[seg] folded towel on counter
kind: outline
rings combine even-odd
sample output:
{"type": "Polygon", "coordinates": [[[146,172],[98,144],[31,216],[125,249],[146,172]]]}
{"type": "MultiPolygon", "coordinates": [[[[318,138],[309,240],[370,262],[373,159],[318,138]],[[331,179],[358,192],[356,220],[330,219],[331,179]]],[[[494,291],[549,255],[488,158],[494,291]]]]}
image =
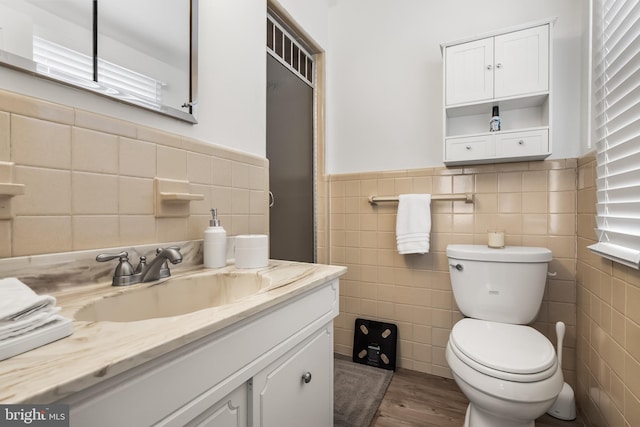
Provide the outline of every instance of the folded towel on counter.
{"type": "Polygon", "coordinates": [[[0,279],[0,360],[31,349],[68,335],[72,333],[72,324],[70,320],[59,315],[60,308],[55,306],[56,300],[53,296],[36,294],[33,290],[16,278],[0,279]]]}
{"type": "Polygon", "coordinates": [[[26,317],[16,320],[0,321],[0,341],[16,336],[25,334],[40,327],[58,320],[63,320],[64,318],[58,314],[60,310],[58,307],[49,307],[47,308],[36,312],[26,317]]]}
{"type": "Polygon", "coordinates": [[[397,249],[400,254],[408,254],[417,253],[421,254],[428,253],[430,248],[431,215],[430,210],[431,194],[404,194],[399,196],[399,202],[397,214],[396,229],[396,233],[397,249]]]}
{"type": "Polygon", "coordinates": [[[54,297],[47,295],[37,295],[33,290],[16,278],[7,278],[5,279],[0,279],[0,321],[18,320],[27,316],[39,310],[55,306],[56,301],[54,297]]]}

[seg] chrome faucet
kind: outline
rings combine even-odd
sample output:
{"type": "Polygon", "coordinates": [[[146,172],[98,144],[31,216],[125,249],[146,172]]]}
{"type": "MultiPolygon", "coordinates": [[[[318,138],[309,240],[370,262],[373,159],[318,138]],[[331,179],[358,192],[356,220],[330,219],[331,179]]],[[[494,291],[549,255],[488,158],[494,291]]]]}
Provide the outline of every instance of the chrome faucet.
{"type": "Polygon", "coordinates": [[[167,248],[158,248],[156,251],[156,256],[149,264],[145,264],[141,270],[140,282],[145,282],[157,280],[161,278],[169,277],[170,273],[167,262],[168,261],[175,265],[182,261],[182,255],[179,247],[169,247],[167,248]]]}
{"type": "Polygon", "coordinates": [[[95,261],[103,262],[119,258],[119,262],[114,274],[112,281],[112,286],[122,286],[145,282],[153,281],[171,276],[167,261],[173,264],[179,264],[182,260],[182,255],[178,246],[172,246],[174,247],[160,248],[156,249],[156,257],[147,264],[146,257],[141,256],[139,263],[135,269],[130,263],[128,257],[128,253],[124,251],[116,254],[111,254],[107,253],[98,255],[95,261]]]}

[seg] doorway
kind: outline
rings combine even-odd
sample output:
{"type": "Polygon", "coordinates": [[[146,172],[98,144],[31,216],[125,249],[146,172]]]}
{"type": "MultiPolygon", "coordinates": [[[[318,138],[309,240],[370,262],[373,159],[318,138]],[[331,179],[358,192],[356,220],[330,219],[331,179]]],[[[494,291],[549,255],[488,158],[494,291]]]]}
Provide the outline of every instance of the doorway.
{"type": "Polygon", "coordinates": [[[270,258],[306,262],[315,262],[315,236],[314,205],[315,201],[314,162],[314,89],[308,80],[309,73],[313,71],[311,59],[295,42],[289,34],[270,20],[268,26],[272,31],[272,38],[268,38],[273,50],[268,49],[267,60],[267,112],[266,153],[269,161],[270,203],[270,258]]]}

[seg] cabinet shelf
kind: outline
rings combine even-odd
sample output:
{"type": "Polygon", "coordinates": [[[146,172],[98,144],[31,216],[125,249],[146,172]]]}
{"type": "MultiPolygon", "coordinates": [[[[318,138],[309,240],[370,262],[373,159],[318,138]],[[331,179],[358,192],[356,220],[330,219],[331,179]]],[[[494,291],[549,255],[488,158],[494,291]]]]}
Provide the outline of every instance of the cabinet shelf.
{"type": "Polygon", "coordinates": [[[542,92],[518,97],[498,98],[476,102],[449,106],[445,106],[446,116],[450,118],[481,114],[486,114],[491,112],[493,106],[499,106],[501,111],[519,109],[538,107],[542,107],[548,100],[549,92],[542,92]]]}
{"type": "Polygon", "coordinates": [[[451,135],[444,138],[447,140],[459,138],[478,137],[486,137],[494,135],[498,135],[517,132],[543,131],[550,128],[547,126],[534,126],[534,127],[511,129],[503,129],[497,132],[480,132],[461,134],[451,135]]]}

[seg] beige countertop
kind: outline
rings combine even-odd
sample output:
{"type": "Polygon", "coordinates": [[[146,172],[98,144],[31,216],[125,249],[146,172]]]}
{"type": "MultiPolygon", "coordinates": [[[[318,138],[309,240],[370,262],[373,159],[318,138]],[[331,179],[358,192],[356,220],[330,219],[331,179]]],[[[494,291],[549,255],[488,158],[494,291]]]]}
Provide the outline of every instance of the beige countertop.
{"type": "MultiPolygon", "coordinates": [[[[0,403],[51,403],[105,380],[238,322],[304,293],[345,273],[345,267],[272,260],[265,269],[243,270],[241,274],[258,274],[269,280],[268,288],[229,304],[205,309],[178,316],[158,318],[131,322],[113,322],[109,321],[91,322],[74,320],[74,331],[71,336],[0,362],[0,403]]],[[[76,312],[84,306],[102,298],[151,286],[156,283],[152,282],[125,287],[113,287],[108,283],[66,288],[62,286],[51,295],[55,296],[64,316],[73,319],[76,312]]],[[[231,274],[241,271],[229,266],[217,271],[231,274]]],[[[197,269],[174,276],[174,278],[204,271],[197,269]]]]}

